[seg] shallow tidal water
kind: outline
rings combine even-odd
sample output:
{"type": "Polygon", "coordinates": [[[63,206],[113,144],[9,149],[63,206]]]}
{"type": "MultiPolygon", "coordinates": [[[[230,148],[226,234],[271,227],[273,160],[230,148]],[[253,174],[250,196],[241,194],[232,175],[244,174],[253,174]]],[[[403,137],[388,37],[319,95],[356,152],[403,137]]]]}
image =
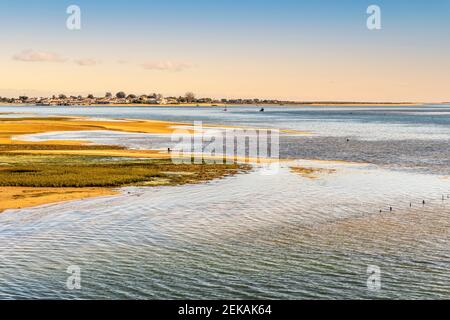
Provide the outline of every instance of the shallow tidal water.
{"type": "MultiPolygon", "coordinates": [[[[149,188],[124,188],[122,195],[55,204],[20,210],[10,210],[0,215],[0,298],[112,298],[207,299],[270,298],[274,299],[341,298],[450,299],[450,166],[449,162],[450,106],[378,107],[268,107],[264,113],[257,112],[257,107],[230,107],[226,113],[220,108],[54,108],[0,108],[0,112],[18,111],[40,115],[82,115],[97,118],[145,118],[188,122],[201,120],[206,123],[301,130],[311,132],[308,136],[285,135],[281,137],[280,156],[290,161],[283,161],[277,174],[266,175],[256,166],[252,172],[197,185],[149,188]],[[67,290],[67,268],[70,264],[81,267],[82,290],[67,290]],[[381,271],[381,289],[373,292],[367,288],[367,266],[378,266],[381,271]],[[299,175],[290,169],[295,166],[334,169],[313,179],[299,175]],[[316,161],[305,159],[354,161],[358,163],[316,161]]],[[[121,142],[134,148],[150,145],[162,148],[171,142],[165,137],[142,135],[127,136],[94,132],[90,138],[105,143],[121,142]]],[[[72,138],[85,139],[84,133],[70,133],[72,138]]],[[[54,134],[38,139],[55,139],[54,134]]]]}

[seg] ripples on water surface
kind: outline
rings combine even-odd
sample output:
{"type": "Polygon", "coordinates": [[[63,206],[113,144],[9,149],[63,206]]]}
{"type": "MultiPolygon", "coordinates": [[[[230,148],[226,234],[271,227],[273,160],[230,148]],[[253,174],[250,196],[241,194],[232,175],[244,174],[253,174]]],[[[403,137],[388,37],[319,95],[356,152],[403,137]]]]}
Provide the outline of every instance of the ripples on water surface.
{"type": "MultiPolygon", "coordinates": [[[[448,143],[450,135],[450,107],[436,107],[342,108],[330,107],[286,108],[267,108],[264,114],[257,113],[254,107],[237,108],[225,114],[221,109],[165,108],[104,108],[24,109],[24,112],[120,118],[146,118],[182,121],[202,120],[208,123],[238,124],[259,127],[275,127],[310,131],[315,135],[306,137],[287,136],[282,139],[281,156],[296,159],[306,158],[356,160],[370,164],[353,164],[295,160],[284,163],[277,175],[260,175],[258,167],[250,173],[199,185],[150,188],[127,188],[122,195],[56,204],[21,210],[12,210],[0,215],[0,298],[351,298],[450,298],[450,199],[448,143]],[[67,265],[79,265],[82,270],[82,291],[65,290],[67,265]],[[378,265],[382,271],[382,290],[376,293],[366,289],[367,265],[378,265]],[[333,168],[337,172],[320,174],[317,179],[305,178],[291,171],[290,166],[333,168]]],[[[164,144],[162,137],[128,136],[137,148],[142,142],[164,144]]],[[[107,142],[118,138],[99,134],[97,138],[107,142]]],[[[8,108],[0,107],[0,112],[9,112],[8,108]]]]}

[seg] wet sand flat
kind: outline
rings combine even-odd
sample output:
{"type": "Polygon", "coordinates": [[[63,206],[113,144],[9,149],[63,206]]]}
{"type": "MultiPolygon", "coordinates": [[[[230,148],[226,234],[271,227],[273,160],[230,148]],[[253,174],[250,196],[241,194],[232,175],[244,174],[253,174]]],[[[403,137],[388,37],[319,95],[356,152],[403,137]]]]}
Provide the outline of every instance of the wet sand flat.
{"type": "MultiPolygon", "coordinates": [[[[59,117],[50,119],[42,118],[20,118],[16,119],[6,118],[0,119],[0,143],[11,143],[12,137],[18,135],[65,131],[100,130],[113,130],[131,132],[135,132],[159,134],[172,134],[174,123],[162,121],[158,121],[144,120],[140,121],[136,120],[119,122],[86,120],[81,118],[59,117]]],[[[66,141],[60,141],[60,144],[68,142],[66,141]]]]}
{"type": "Polygon", "coordinates": [[[0,212],[9,209],[18,209],[46,204],[94,197],[114,195],[119,193],[107,188],[45,188],[23,187],[1,187],[0,198],[0,212]]]}

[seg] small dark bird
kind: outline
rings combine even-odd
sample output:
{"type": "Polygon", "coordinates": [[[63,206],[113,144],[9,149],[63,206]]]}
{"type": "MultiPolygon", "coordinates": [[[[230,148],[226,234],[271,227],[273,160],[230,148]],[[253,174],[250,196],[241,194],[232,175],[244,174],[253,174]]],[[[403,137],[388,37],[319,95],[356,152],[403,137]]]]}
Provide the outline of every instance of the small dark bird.
{"type": "Polygon", "coordinates": [[[393,208],[391,206],[390,209],[391,213],[393,210],[393,208]]]}

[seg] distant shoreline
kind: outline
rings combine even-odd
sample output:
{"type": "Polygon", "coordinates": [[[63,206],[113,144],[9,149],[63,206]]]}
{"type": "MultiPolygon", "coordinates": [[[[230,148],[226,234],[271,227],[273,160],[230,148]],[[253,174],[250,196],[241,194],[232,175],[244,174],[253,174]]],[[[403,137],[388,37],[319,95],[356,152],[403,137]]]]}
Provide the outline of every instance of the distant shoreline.
{"type": "Polygon", "coordinates": [[[134,103],[124,104],[108,104],[70,105],[53,105],[45,106],[33,104],[21,103],[5,103],[1,102],[0,106],[15,106],[22,107],[20,106],[35,107],[69,107],[73,106],[80,107],[213,107],[223,107],[250,106],[257,106],[261,107],[265,106],[272,107],[290,107],[313,106],[341,106],[345,107],[368,106],[416,106],[429,104],[430,105],[445,105],[445,102],[439,103],[429,103],[425,102],[421,103],[417,102],[412,103],[406,102],[402,103],[386,102],[332,102],[328,103],[322,102],[306,102],[279,104],[225,104],[221,103],[217,104],[203,103],[191,103],[169,104],[138,104],[134,103]]]}

